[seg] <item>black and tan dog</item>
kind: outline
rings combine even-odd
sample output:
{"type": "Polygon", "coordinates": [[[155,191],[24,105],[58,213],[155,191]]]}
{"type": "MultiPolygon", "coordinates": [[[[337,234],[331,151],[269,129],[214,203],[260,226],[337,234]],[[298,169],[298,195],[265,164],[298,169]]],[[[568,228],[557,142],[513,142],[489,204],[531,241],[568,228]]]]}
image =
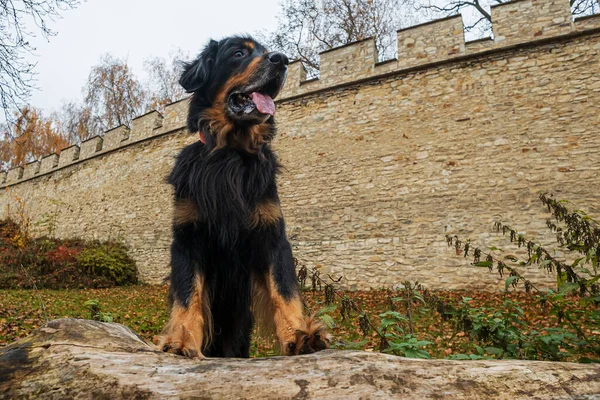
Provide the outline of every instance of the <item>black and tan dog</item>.
{"type": "Polygon", "coordinates": [[[199,134],[200,140],[182,150],[169,177],[175,191],[170,287],[170,319],[158,340],[161,350],[193,357],[248,357],[251,333],[255,319],[271,327],[279,340],[283,354],[290,355],[309,353],[327,348],[328,339],[322,325],[304,314],[290,245],[287,239],[275,180],[280,166],[270,145],[275,133],[274,117],[275,109],[274,99],[284,84],[287,72],[288,58],[282,53],[268,51],[250,37],[232,37],[218,41],[211,41],[196,60],[186,65],[179,83],[192,95],[187,122],[188,131],[199,134]]]}

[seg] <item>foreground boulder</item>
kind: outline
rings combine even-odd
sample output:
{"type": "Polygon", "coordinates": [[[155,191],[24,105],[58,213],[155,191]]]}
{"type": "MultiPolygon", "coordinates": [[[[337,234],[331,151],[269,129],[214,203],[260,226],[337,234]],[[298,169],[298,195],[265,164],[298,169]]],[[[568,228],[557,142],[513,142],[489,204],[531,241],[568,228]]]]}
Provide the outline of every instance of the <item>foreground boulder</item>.
{"type": "Polygon", "coordinates": [[[219,398],[269,399],[352,398],[404,398],[408,399],[471,398],[513,399],[522,398],[551,399],[600,398],[600,365],[591,365],[529,361],[463,361],[407,359],[378,353],[330,350],[306,356],[251,359],[213,359],[193,360],[156,351],[123,325],[73,319],[53,320],[29,337],[0,350],[0,398],[43,398],[52,399],[81,398],[219,398]]]}

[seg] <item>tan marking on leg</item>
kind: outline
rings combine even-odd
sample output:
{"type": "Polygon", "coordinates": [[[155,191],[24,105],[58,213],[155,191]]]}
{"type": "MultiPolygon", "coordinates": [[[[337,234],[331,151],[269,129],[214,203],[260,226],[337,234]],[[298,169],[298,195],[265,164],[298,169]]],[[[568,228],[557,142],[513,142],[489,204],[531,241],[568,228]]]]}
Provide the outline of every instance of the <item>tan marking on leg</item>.
{"type": "Polygon", "coordinates": [[[200,213],[198,208],[196,204],[190,199],[182,199],[178,200],[175,200],[174,204],[173,215],[173,223],[176,225],[181,225],[189,223],[194,223],[200,219],[200,213]]]}
{"type": "Polygon", "coordinates": [[[252,301],[251,308],[257,329],[257,333],[265,338],[275,334],[274,315],[274,308],[269,289],[263,276],[252,276],[252,301]]]}
{"type": "Polygon", "coordinates": [[[180,354],[189,357],[203,357],[202,352],[202,348],[212,339],[212,317],[210,311],[210,306],[208,300],[208,294],[204,286],[204,281],[201,277],[197,276],[194,280],[194,289],[191,299],[187,308],[175,301],[171,309],[170,318],[158,339],[158,349],[164,351],[180,354]]]}
{"type": "Polygon", "coordinates": [[[282,354],[287,355],[307,354],[328,348],[331,338],[324,325],[313,316],[304,316],[303,307],[299,293],[295,294],[290,300],[286,300],[280,295],[273,277],[271,268],[270,272],[264,277],[253,277],[252,308],[253,315],[258,324],[258,333],[263,334],[270,334],[274,332],[279,342],[282,354]]]}
{"type": "Polygon", "coordinates": [[[258,204],[255,210],[250,216],[250,228],[256,228],[260,226],[267,226],[272,225],[276,223],[282,218],[282,214],[280,206],[277,202],[269,200],[258,204]]]}
{"type": "Polygon", "coordinates": [[[275,328],[275,332],[281,347],[282,354],[287,355],[295,354],[295,345],[297,341],[296,332],[305,328],[302,302],[298,294],[294,295],[290,300],[286,300],[279,294],[272,273],[268,274],[267,286],[273,306],[273,316],[275,328]],[[291,347],[292,343],[294,347],[291,347]]]}

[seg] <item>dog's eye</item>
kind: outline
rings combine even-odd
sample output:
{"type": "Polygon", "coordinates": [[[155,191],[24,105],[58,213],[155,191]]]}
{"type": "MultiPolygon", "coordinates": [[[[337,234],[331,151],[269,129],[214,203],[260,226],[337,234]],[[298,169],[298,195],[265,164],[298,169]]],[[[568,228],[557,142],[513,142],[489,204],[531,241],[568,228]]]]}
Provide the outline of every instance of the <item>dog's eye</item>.
{"type": "Polygon", "coordinates": [[[240,50],[239,50],[237,51],[233,54],[234,59],[235,58],[241,58],[245,56],[246,55],[244,51],[240,50]]]}

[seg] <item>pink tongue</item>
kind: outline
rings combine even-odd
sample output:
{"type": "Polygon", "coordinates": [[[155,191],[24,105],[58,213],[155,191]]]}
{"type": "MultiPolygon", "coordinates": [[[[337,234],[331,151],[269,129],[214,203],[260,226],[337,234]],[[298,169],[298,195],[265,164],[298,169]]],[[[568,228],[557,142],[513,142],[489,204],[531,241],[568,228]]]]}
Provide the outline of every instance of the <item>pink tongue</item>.
{"type": "Polygon", "coordinates": [[[255,105],[259,112],[263,114],[267,114],[273,116],[275,112],[275,105],[273,100],[270,96],[262,94],[257,92],[253,92],[250,96],[255,105]]]}

